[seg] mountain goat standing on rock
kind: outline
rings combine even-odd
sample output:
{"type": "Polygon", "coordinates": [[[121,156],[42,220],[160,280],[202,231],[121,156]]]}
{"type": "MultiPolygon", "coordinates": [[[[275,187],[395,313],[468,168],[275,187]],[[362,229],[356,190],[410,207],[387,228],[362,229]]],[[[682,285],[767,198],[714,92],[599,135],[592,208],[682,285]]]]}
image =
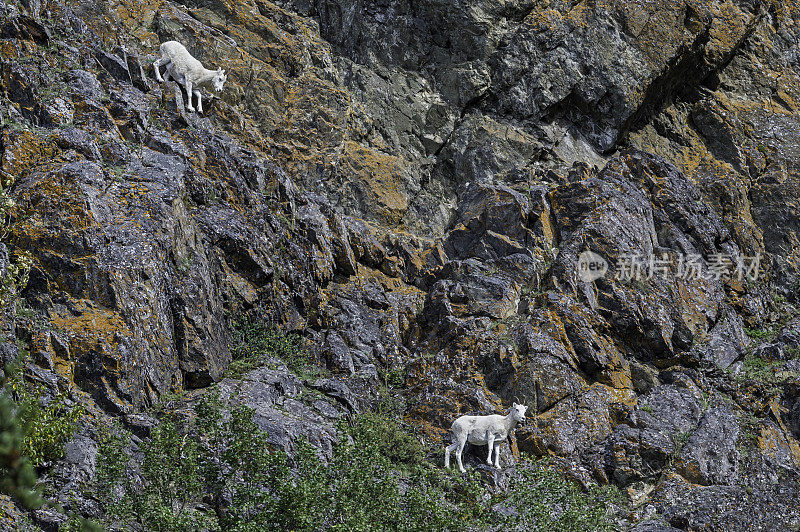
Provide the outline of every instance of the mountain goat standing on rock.
{"type": "Polygon", "coordinates": [[[488,445],[488,451],[487,464],[492,465],[492,452],[495,452],[494,466],[499,468],[499,461],[500,445],[514,429],[518,422],[525,420],[525,413],[528,407],[514,403],[508,415],[468,416],[462,416],[455,420],[452,425],[453,442],[445,450],[445,467],[450,468],[450,453],[455,450],[459,468],[462,473],[466,471],[462,462],[462,452],[466,443],[477,445],[488,445]]]}
{"type": "Polygon", "coordinates": [[[160,82],[164,81],[158,69],[162,66],[166,66],[166,79],[172,78],[179,84],[184,86],[188,97],[188,103],[186,107],[191,113],[195,110],[192,104],[192,95],[196,96],[198,101],[198,112],[203,113],[201,93],[195,88],[201,85],[211,83],[217,92],[221,91],[227,78],[225,71],[221,68],[214,70],[207,70],[198,60],[194,58],[182,44],[176,41],[168,41],[160,45],[161,58],[154,62],[155,78],[160,82]]]}

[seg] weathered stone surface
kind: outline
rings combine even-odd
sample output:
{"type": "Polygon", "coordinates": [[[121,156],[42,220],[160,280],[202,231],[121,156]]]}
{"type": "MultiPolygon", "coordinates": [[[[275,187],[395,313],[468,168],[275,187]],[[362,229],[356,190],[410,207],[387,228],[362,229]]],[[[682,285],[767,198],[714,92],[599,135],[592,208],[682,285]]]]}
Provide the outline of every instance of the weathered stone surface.
{"type": "MultiPolygon", "coordinates": [[[[239,381],[225,379],[219,383],[220,396],[225,401],[235,404],[242,404],[254,409],[254,420],[259,427],[266,432],[268,443],[287,452],[292,452],[296,441],[301,437],[322,451],[327,457],[331,457],[332,445],[336,438],[335,426],[329,418],[320,415],[319,410],[300,401],[303,390],[303,384],[297,377],[288,371],[283,363],[273,359],[268,362],[268,366],[250,372],[239,381]],[[278,369],[269,369],[270,365],[278,369]]],[[[325,387],[320,383],[319,388],[325,387]]]]}
{"type": "MultiPolygon", "coordinates": [[[[168,392],[219,385],[227,402],[249,404],[274,446],[291,451],[298,436],[307,438],[329,456],[338,418],[369,408],[389,376],[426,438],[439,443],[456,414],[502,412],[514,400],[528,404],[531,420],[517,432],[520,450],[562,456],[594,479],[623,487],[636,505],[631,518],[635,530],[779,528],[795,524],[800,418],[797,317],[800,229],[798,176],[800,88],[800,12],[792,2],[559,0],[375,2],[324,0],[67,3],[0,5],[0,83],[4,97],[0,183],[17,203],[0,247],[0,270],[7,271],[19,252],[30,252],[35,263],[23,295],[36,317],[2,328],[32,354],[27,374],[49,390],[84,390],[94,411],[122,415],[126,426],[145,439],[155,422],[141,411],[168,392]],[[302,333],[313,362],[326,366],[330,377],[305,381],[275,360],[237,380],[221,378],[230,358],[229,317],[258,308],[274,328],[302,333]],[[229,71],[225,91],[205,96],[205,114],[186,114],[183,94],[175,82],[157,85],[150,80],[159,42],[177,38],[205,65],[229,71]],[[609,270],[597,279],[583,279],[579,258],[588,250],[608,262],[609,270]],[[736,262],[758,255],[758,275],[737,276],[736,262]],[[637,277],[624,269],[631,256],[646,263],[637,277]],[[690,256],[699,261],[695,272],[678,271],[690,256]],[[726,259],[730,275],[712,275],[726,259]]],[[[89,475],[91,441],[79,440],[59,467],[78,478],[89,475]]],[[[96,516],[89,499],[78,498],[67,510],[96,516]]],[[[501,490],[509,477],[483,468],[484,479],[501,490]]],[[[52,527],[65,516],[40,514],[37,522],[52,527]]],[[[11,343],[1,344],[4,362],[20,351],[11,343]]]]}
{"type": "Polygon", "coordinates": [[[682,476],[691,482],[704,485],[715,484],[734,484],[738,477],[738,467],[739,453],[736,446],[740,431],[737,420],[730,410],[723,408],[714,408],[705,413],[696,430],[692,433],[681,452],[677,460],[676,469],[682,476]]]}
{"type": "Polygon", "coordinates": [[[669,3],[623,3],[599,1],[571,4],[537,5],[507,38],[507,42],[493,57],[493,89],[497,92],[500,109],[508,113],[536,119],[551,119],[555,116],[563,116],[574,122],[601,151],[610,150],[629,126],[644,118],[666,98],[683,85],[698,83],[723,64],[753,30],[760,18],[752,7],[726,6],[693,2],[669,3]]]}
{"type": "Polygon", "coordinates": [[[613,433],[587,454],[587,462],[591,462],[594,474],[604,481],[612,481],[621,486],[628,486],[636,482],[654,482],[667,466],[671,458],[685,441],[686,437],[696,428],[701,416],[700,406],[691,391],[670,385],[657,387],[640,399],[637,407],[630,418],[614,428],[613,433]]]}
{"type": "Polygon", "coordinates": [[[795,506],[791,501],[797,494],[796,486],[791,479],[782,479],[772,486],[764,489],[760,486],[750,492],[741,486],[697,486],[687,482],[676,475],[668,477],[660,488],[653,494],[660,512],[669,524],[683,530],[710,526],[718,528],[729,528],[733,530],[755,530],[790,529],[800,523],[800,517],[795,506]],[[755,513],[745,510],[754,507],[766,508],[763,513],[755,513]]]}

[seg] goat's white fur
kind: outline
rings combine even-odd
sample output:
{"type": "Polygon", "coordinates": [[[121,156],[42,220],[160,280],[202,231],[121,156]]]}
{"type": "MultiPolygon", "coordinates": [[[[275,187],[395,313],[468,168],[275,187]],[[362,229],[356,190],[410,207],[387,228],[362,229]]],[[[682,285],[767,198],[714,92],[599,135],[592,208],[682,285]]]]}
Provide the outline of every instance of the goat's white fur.
{"type": "Polygon", "coordinates": [[[192,104],[192,95],[196,96],[198,101],[197,111],[203,113],[201,93],[197,90],[198,86],[210,83],[217,92],[221,91],[227,78],[224,69],[211,70],[204,68],[200,61],[194,58],[182,44],[176,41],[167,41],[160,45],[161,57],[154,62],[155,78],[160,82],[166,81],[162,77],[159,70],[161,66],[166,66],[165,77],[168,81],[170,77],[185,88],[188,98],[188,103],[186,107],[191,113],[195,110],[192,104]]]}
{"type": "Polygon", "coordinates": [[[525,421],[525,413],[528,407],[514,403],[508,415],[468,416],[461,416],[453,422],[452,427],[453,442],[446,447],[444,464],[446,468],[450,468],[450,453],[455,450],[459,469],[462,473],[466,471],[462,462],[462,451],[467,442],[474,445],[488,445],[487,463],[492,466],[492,453],[495,452],[494,466],[499,468],[500,445],[514,429],[519,421],[525,421]]]}

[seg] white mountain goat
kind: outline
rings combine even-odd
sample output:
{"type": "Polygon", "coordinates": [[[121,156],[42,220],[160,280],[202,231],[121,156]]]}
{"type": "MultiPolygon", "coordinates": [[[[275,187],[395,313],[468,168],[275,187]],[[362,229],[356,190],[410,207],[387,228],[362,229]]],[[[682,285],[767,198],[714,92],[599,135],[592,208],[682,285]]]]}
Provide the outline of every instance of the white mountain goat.
{"type": "Polygon", "coordinates": [[[462,462],[462,451],[467,442],[474,445],[488,445],[487,464],[492,465],[492,452],[495,452],[494,466],[499,468],[500,445],[514,429],[517,423],[525,420],[526,406],[514,403],[508,415],[468,416],[462,416],[455,420],[452,425],[453,442],[445,450],[445,467],[450,468],[450,453],[455,450],[459,468],[462,473],[466,471],[462,462]]]}
{"type": "Polygon", "coordinates": [[[154,62],[155,78],[160,82],[164,81],[158,69],[162,66],[166,66],[166,79],[172,78],[179,84],[184,86],[188,97],[188,103],[186,107],[191,113],[195,110],[192,104],[192,95],[196,96],[198,101],[197,111],[202,114],[202,99],[201,94],[195,87],[211,83],[217,92],[222,90],[227,77],[223,69],[211,70],[206,69],[198,60],[194,58],[182,44],[176,41],[167,41],[160,45],[161,58],[154,62]]]}

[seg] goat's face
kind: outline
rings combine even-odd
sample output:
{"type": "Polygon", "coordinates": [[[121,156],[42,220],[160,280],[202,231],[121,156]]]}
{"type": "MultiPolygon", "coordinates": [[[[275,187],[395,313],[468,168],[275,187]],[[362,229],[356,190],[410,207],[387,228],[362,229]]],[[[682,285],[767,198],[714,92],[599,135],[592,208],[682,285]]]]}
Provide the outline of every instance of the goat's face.
{"type": "Polygon", "coordinates": [[[214,78],[213,79],[213,83],[214,89],[218,92],[222,90],[225,82],[228,79],[223,68],[218,69],[214,78]]]}
{"type": "Polygon", "coordinates": [[[525,421],[525,415],[527,408],[526,406],[519,404],[514,402],[512,407],[511,412],[513,419],[520,423],[525,421]]]}

